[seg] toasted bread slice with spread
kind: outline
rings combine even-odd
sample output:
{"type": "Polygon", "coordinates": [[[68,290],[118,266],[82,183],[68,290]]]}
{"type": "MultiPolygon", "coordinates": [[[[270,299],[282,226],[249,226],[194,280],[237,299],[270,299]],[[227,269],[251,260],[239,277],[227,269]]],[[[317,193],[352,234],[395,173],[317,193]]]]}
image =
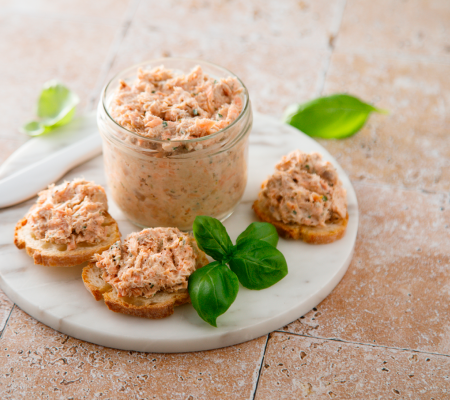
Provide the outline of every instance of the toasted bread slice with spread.
{"type": "Polygon", "coordinates": [[[95,265],[95,263],[91,263],[83,268],[82,277],[84,283],[86,287],[92,294],[97,301],[104,299],[105,304],[111,311],[145,318],[158,319],[170,316],[174,311],[174,307],[190,302],[188,291],[184,289],[173,293],[161,292],[156,293],[152,298],[146,298],[142,296],[134,297],[119,297],[116,290],[102,279],[102,270],[95,265]]]}
{"type": "Polygon", "coordinates": [[[103,252],[120,239],[120,233],[117,223],[109,214],[105,212],[105,220],[102,225],[106,228],[106,239],[99,243],[94,244],[82,243],[78,243],[77,248],[73,250],[67,250],[67,244],[56,244],[36,238],[27,222],[27,218],[21,219],[16,226],[14,236],[14,243],[18,249],[25,249],[29,256],[33,258],[34,263],[46,266],[69,267],[77,265],[91,260],[94,254],[103,252]]]}
{"type": "Polygon", "coordinates": [[[281,236],[303,241],[312,244],[327,244],[340,239],[344,236],[348,221],[347,203],[346,192],[339,178],[336,168],[329,162],[324,160],[320,153],[306,153],[299,150],[295,150],[282,157],[279,163],[275,165],[275,171],[262,185],[257,199],[253,205],[253,209],[260,219],[274,225],[281,236]]]}
{"type": "MultiPolygon", "coordinates": [[[[159,319],[167,317],[174,313],[174,307],[182,305],[191,302],[187,289],[182,289],[171,293],[163,291],[159,291],[152,298],[147,298],[143,296],[119,297],[117,291],[102,278],[103,271],[92,262],[83,268],[82,277],[84,283],[86,287],[97,301],[103,299],[109,310],[116,312],[144,318],[155,319],[159,319]]],[[[209,262],[204,252],[198,249],[194,239],[192,239],[194,251],[197,255],[196,263],[198,268],[207,265],[209,262]]]]}
{"type": "Polygon", "coordinates": [[[290,238],[303,241],[310,244],[328,244],[340,239],[344,236],[348,221],[348,213],[345,219],[335,217],[327,221],[325,226],[310,226],[294,224],[294,223],[287,224],[277,220],[272,216],[262,200],[258,198],[254,203],[252,207],[259,218],[263,221],[268,222],[275,226],[281,237],[290,238]]]}

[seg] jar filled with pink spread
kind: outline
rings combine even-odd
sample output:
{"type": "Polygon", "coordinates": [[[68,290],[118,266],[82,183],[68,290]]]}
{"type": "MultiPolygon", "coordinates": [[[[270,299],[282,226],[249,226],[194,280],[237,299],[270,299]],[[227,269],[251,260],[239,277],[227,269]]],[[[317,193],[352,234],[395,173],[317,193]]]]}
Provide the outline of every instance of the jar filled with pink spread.
{"type": "Polygon", "coordinates": [[[134,66],[116,75],[104,89],[98,110],[98,126],[103,139],[104,163],[110,194],[129,220],[141,227],[176,227],[182,230],[191,230],[196,215],[208,215],[224,221],[231,214],[243,195],[247,180],[248,137],[252,126],[252,113],[248,92],[244,85],[235,75],[223,68],[206,62],[186,59],[163,58],[134,66]]]}

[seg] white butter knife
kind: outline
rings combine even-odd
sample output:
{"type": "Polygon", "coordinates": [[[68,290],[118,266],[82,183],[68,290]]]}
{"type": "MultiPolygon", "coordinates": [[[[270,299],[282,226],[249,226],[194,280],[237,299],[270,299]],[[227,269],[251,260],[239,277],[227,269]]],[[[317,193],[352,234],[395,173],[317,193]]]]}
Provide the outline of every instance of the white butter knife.
{"type": "Polygon", "coordinates": [[[40,191],[44,189],[51,183],[55,182],[63,176],[71,169],[101,153],[102,149],[102,142],[100,134],[96,133],[91,135],[68,146],[39,161],[32,164],[8,176],[0,181],[0,208],[8,207],[24,201],[34,196],[40,191]]]}

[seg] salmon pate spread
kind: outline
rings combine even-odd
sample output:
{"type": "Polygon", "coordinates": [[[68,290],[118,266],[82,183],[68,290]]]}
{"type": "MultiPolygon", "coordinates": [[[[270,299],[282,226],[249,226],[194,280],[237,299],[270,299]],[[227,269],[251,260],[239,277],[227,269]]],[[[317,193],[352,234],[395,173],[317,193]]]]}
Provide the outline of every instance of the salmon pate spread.
{"type": "Polygon", "coordinates": [[[76,249],[78,244],[96,244],[106,239],[107,234],[106,229],[103,225],[108,207],[106,195],[104,189],[100,186],[82,179],[77,179],[57,186],[53,184],[46,190],[39,192],[37,202],[30,210],[26,217],[32,232],[36,238],[56,244],[66,244],[68,250],[76,249]]]}
{"type": "Polygon", "coordinates": [[[210,135],[226,127],[238,117],[243,107],[243,101],[241,95],[243,88],[235,77],[230,77],[219,79],[214,79],[205,74],[200,66],[196,66],[189,74],[176,75],[173,71],[160,66],[151,70],[138,69],[136,81],[130,85],[122,80],[111,104],[111,116],[122,126],[145,137],[162,140],[186,140],[210,135]]]}
{"type": "Polygon", "coordinates": [[[105,170],[113,199],[132,222],[142,227],[176,227],[182,230],[191,230],[196,215],[207,215],[220,219],[228,217],[243,195],[247,180],[248,135],[251,129],[252,119],[251,108],[245,106],[248,99],[245,89],[235,77],[214,78],[208,75],[198,65],[185,74],[161,66],[153,69],[138,69],[134,80],[119,81],[106,108],[115,123],[111,125],[106,115],[104,124],[100,116],[100,131],[104,139],[104,154],[105,170]],[[117,124],[132,132],[117,128],[117,124]]]}
{"type": "Polygon", "coordinates": [[[307,154],[296,150],[282,158],[281,162],[276,165],[274,174],[264,183],[259,196],[275,219],[287,224],[291,223],[309,226],[324,226],[332,217],[346,218],[347,206],[346,191],[343,187],[336,170],[330,162],[324,161],[319,153],[307,154]]]}
{"type": "Polygon", "coordinates": [[[172,292],[187,288],[189,276],[196,270],[197,253],[194,249],[193,239],[187,234],[176,228],[153,228],[130,234],[123,243],[117,242],[101,254],[95,254],[96,266],[103,271],[102,278],[116,289],[119,297],[143,296],[149,298],[153,297],[158,291],[172,292]]]}

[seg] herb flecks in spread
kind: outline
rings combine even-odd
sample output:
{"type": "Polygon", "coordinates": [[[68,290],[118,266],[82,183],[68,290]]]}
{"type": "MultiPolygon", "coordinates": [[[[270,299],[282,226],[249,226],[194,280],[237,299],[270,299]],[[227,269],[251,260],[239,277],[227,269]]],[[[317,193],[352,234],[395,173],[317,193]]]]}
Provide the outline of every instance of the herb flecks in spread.
{"type": "Polygon", "coordinates": [[[343,187],[336,170],[331,163],[324,161],[319,153],[307,154],[297,150],[282,158],[281,162],[276,165],[274,174],[264,183],[260,196],[266,203],[274,218],[285,223],[292,223],[310,226],[322,226],[336,214],[341,218],[346,218],[347,208],[346,192],[343,187]]]}
{"type": "Polygon", "coordinates": [[[222,219],[231,213],[243,194],[247,179],[247,158],[248,140],[252,119],[250,105],[244,108],[244,104],[248,104],[248,94],[236,78],[224,76],[215,80],[207,76],[198,66],[190,72],[186,70],[174,72],[161,67],[148,71],[137,71],[135,80],[119,85],[111,96],[106,96],[108,113],[115,122],[105,115],[105,121],[100,126],[103,135],[112,139],[104,141],[104,161],[112,197],[129,219],[144,227],[177,227],[183,230],[190,230],[196,215],[209,215],[222,219]],[[137,134],[118,129],[118,124],[137,134]]]}
{"type": "Polygon", "coordinates": [[[108,250],[100,254],[95,254],[96,266],[103,270],[103,279],[117,290],[119,297],[143,296],[149,298],[159,291],[173,292],[182,289],[186,289],[189,276],[195,271],[197,255],[190,243],[191,238],[185,233],[176,228],[153,228],[130,234],[123,243],[117,242],[108,250]]]}
{"type": "Polygon", "coordinates": [[[150,70],[138,69],[137,80],[132,84],[121,81],[120,86],[111,104],[111,116],[122,126],[143,136],[155,139],[170,140],[183,140],[197,138],[209,135],[226,127],[238,117],[242,110],[243,104],[241,93],[243,89],[236,78],[232,77],[215,80],[204,73],[200,66],[195,67],[188,75],[176,75],[172,71],[161,66],[150,70]]]}
{"type": "Polygon", "coordinates": [[[57,186],[53,184],[46,190],[40,192],[37,202],[31,209],[26,218],[36,238],[56,244],[67,244],[67,250],[76,249],[79,243],[93,244],[101,242],[107,237],[106,228],[102,225],[105,220],[105,214],[108,208],[106,195],[103,187],[81,179],[77,179],[71,182],[66,182],[57,186]]]}

